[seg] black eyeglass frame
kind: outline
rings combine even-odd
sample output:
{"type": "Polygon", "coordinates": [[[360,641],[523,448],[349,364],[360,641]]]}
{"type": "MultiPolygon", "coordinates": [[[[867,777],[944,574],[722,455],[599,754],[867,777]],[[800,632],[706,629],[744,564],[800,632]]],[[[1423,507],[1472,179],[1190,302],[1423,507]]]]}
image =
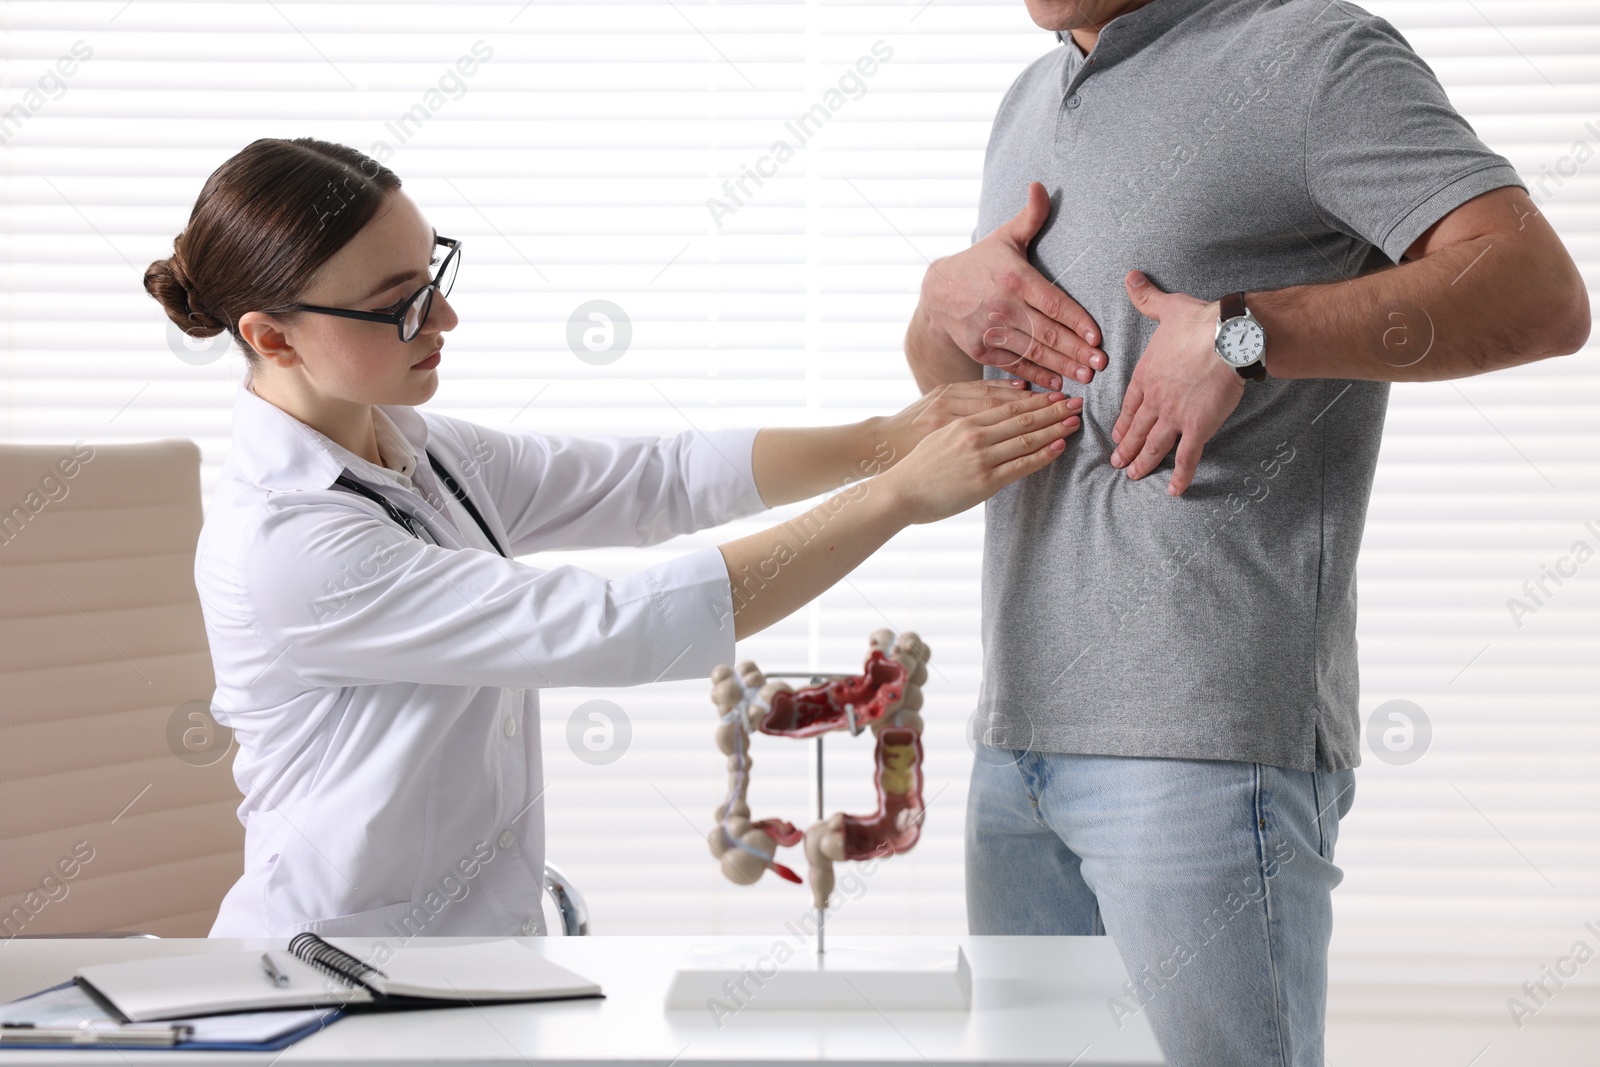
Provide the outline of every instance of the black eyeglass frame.
{"type": "MultiPolygon", "coordinates": [[[[448,298],[450,288],[440,289],[439,281],[451,267],[460,253],[462,240],[435,235],[435,246],[445,245],[449,251],[431,280],[397,305],[400,311],[391,314],[297,303],[286,306],[283,311],[307,311],[366,321],[390,324],[396,328],[400,341],[404,343],[414,340],[426,323],[431,307],[433,292],[437,291],[448,298]],[[418,318],[417,330],[408,337],[404,332],[405,317],[412,305],[425,291],[427,296],[418,318]]],[[[452,275],[449,287],[453,287],[454,279],[452,275]]]]}

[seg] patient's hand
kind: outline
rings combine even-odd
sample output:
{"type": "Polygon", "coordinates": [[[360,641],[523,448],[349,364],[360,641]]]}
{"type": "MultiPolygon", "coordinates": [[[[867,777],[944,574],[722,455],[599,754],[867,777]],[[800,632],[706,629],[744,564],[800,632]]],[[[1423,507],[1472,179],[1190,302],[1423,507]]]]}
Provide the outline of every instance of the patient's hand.
{"type": "Polygon", "coordinates": [[[1131,271],[1125,278],[1131,301],[1142,314],[1160,323],[1136,365],[1111,434],[1117,445],[1109,460],[1114,467],[1126,467],[1129,477],[1139,479],[1152,472],[1176,446],[1174,472],[1168,487],[1169,495],[1181,495],[1192,481],[1204,447],[1237,406],[1244,392],[1244,380],[1217,355],[1213,345],[1219,305],[1184,294],[1162,292],[1139,271],[1131,271]]]}
{"type": "Polygon", "coordinates": [[[1108,365],[1104,352],[1096,347],[1103,339],[1096,323],[1079,304],[1028,263],[1027,248],[1049,215],[1050,201],[1043,184],[1030,183],[1028,205],[1013,218],[965,250],[934,261],[925,274],[916,315],[924,320],[932,337],[943,339],[978,363],[999,367],[1046,389],[1060,388],[1064,381],[1090,382],[1094,372],[1108,365]]]}

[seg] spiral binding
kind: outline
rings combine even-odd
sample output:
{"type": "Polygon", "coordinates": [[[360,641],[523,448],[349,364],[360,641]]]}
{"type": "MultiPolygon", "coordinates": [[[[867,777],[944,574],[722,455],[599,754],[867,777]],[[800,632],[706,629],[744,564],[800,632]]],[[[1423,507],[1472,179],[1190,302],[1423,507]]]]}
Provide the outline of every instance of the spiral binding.
{"type": "Polygon", "coordinates": [[[303,932],[293,936],[288,945],[288,953],[350,985],[360,985],[375,993],[380,992],[365,980],[370,976],[387,977],[384,973],[334,946],[313,933],[303,932]]]}

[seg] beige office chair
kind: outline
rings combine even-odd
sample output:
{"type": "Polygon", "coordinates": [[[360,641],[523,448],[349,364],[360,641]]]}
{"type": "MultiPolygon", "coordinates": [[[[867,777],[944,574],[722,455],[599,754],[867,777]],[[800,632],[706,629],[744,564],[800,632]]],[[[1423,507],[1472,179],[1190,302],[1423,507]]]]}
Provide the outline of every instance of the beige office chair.
{"type": "MultiPolygon", "coordinates": [[[[199,448],[189,439],[110,445],[0,445],[0,938],[131,932],[161,936],[206,936],[226,892],[243,871],[243,831],[235,813],[241,797],[232,778],[232,735],[209,717],[214,677],[193,575],[194,553],[202,521],[199,448]]],[[[583,898],[556,867],[546,866],[545,881],[566,934],[587,934],[589,921],[583,898]]]]}

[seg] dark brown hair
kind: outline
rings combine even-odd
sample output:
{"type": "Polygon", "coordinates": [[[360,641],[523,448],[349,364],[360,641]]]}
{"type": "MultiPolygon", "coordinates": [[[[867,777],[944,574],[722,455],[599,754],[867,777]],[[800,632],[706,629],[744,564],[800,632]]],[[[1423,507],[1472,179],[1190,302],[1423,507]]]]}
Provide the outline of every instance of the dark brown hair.
{"type": "Polygon", "coordinates": [[[386,194],[401,187],[400,179],[391,170],[354,148],[313,138],[258,138],[221,165],[208,178],[192,210],[187,227],[175,238],[173,256],[151,263],[142,280],[148,293],[160,303],[171,321],[193,338],[209,338],[227,330],[252,364],[260,359],[238,332],[238,319],[248,311],[284,314],[309,284],[315,272],[376,215],[386,194]]]}

